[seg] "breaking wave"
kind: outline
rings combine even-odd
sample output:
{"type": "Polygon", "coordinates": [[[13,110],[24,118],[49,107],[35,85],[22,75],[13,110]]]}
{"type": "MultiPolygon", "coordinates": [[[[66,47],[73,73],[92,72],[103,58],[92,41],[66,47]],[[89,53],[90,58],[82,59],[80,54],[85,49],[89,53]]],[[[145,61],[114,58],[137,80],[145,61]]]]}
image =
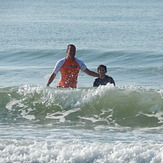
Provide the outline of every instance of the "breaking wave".
{"type": "Polygon", "coordinates": [[[107,126],[112,126],[119,125],[117,126],[138,127],[154,127],[159,126],[163,124],[163,90],[149,90],[141,88],[137,88],[132,86],[129,87],[115,88],[109,85],[105,86],[101,86],[97,88],[89,88],[67,89],[48,88],[39,86],[25,85],[20,87],[0,88],[0,96],[1,100],[0,105],[1,111],[0,118],[1,123],[52,123],[56,125],[69,125],[78,124],[86,127],[107,126]]]}

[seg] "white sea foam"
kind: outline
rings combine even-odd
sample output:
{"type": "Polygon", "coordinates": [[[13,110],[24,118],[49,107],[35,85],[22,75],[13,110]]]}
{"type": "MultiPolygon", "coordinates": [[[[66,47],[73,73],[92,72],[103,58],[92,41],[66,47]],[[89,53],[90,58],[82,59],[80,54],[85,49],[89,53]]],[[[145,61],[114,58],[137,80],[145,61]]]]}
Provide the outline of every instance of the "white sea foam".
{"type": "Polygon", "coordinates": [[[55,142],[51,141],[28,141],[30,142],[24,141],[15,141],[17,140],[9,141],[6,140],[0,143],[0,162],[38,162],[61,163],[65,162],[66,163],[123,163],[139,163],[144,162],[157,163],[161,163],[163,160],[163,148],[161,144],[151,144],[141,143],[143,144],[135,143],[130,143],[128,144],[120,142],[108,143],[102,143],[96,142],[92,143],[84,142],[79,142],[74,140],[73,142],[65,142],[59,141],[55,142]]]}

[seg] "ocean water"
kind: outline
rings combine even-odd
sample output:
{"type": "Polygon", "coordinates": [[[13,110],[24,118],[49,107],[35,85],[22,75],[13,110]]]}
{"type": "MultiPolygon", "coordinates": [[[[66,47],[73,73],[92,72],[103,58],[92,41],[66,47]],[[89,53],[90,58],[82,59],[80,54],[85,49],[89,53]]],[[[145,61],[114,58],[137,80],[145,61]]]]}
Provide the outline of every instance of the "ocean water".
{"type": "Polygon", "coordinates": [[[163,11],[163,0],[86,0],[82,1],[76,0],[71,0],[67,1],[63,0],[0,0],[0,115],[0,163],[163,163],[163,45],[163,11]],[[56,62],[61,58],[66,57],[66,46],[71,43],[75,44],[77,48],[77,52],[76,57],[82,60],[90,70],[97,71],[98,64],[105,64],[108,69],[108,75],[112,76],[116,83],[116,88],[111,85],[101,86],[97,88],[92,87],[94,79],[80,71],[78,81],[78,88],[74,89],[60,89],[55,87],[61,75],[59,73],[49,88],[45,86],[56,62]]]}

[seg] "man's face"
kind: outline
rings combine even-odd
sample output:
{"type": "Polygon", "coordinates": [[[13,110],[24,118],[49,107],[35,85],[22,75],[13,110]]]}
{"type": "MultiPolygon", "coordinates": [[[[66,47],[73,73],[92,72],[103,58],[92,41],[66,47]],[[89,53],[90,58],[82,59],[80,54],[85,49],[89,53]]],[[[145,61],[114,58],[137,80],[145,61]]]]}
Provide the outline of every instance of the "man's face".
{"type": "Polygon", "coordinates": [[[71,46],[69,46],[67,50],[68,57],[71,59],[73,59],[75,57],[76,51],[75,47],[71,46]]]}

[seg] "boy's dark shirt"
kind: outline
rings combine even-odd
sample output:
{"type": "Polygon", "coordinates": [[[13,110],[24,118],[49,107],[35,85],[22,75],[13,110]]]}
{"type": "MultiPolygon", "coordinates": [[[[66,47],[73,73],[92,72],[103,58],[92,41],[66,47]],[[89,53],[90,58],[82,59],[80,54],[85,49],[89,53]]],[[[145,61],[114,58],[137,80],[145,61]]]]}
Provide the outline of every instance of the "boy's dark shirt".
{"type": "Polygon", "coordinates": [[[105,77],[103,78],[96,78],[93,84],[93,87],[98,87],[100,85],[106,85],[107,83],[114,84],[115,87],[115,83],[112,77],[105,75],[105,77]]]}

